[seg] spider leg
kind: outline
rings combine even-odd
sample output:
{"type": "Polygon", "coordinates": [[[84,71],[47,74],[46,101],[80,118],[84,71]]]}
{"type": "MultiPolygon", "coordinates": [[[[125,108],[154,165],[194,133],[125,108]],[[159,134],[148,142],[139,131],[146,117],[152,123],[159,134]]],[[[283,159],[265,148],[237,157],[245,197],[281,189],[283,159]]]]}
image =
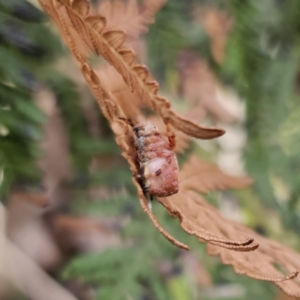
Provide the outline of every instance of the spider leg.
{"type": "Polygon", "coordinates": [[[176,137],[174,131],[172,129],[171,125],[168,123],[167,125],[166,123],[167,135],[171,149],[174,149],[176,146],[176,137]]]}
{"type": "Polygon", "coordinates": [[[152,210],[152,205],[151,201],[148,200],[148,207],[150,210],[151,212],[152,210]]]}
{"type": "Polygon", "coordinates": [[[132,127],[134,127],[134,123],[132,119],[130,118],[128,118],[117,116],[118,119],[123,121],[130,125],[132,127]]]}

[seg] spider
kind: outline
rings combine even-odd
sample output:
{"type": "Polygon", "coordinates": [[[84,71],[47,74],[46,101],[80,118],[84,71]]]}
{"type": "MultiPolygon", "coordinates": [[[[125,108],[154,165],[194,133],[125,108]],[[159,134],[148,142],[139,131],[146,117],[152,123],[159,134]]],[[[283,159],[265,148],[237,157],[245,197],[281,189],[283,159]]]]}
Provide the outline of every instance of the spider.
{"type": "Polygon", "coordinates": [[[139,168],[139,173],[136,177],[140,184],[145,195],[149,194],[151,200],[155,197],[164,197],[169,196],[178,192],[179,185],[178,180],[178,165],[175,153],[172,151],[175,146],[175,136],[168,124],[167,127],[168,143],[163,137],[155,126],[147,122],[143,122],[131,126],[135,134],[135,145],[137,152],[137,157],[139,168]]]}

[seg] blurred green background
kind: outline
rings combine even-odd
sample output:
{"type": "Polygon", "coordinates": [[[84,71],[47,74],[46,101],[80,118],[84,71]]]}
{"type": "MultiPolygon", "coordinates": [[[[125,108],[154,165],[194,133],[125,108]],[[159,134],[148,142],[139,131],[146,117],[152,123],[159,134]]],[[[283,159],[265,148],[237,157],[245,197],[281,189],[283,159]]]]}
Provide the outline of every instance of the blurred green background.
{"type": "MultiPolygon", "coordinates": [[[[161,236],[141,210],[128,166],[121,156],[109,126],[94,101],[54,26],[33,2],[0,0],[0,197],[8,212],[8,236],[52,276],[81,299],[193,300],[250,299],[287,299],[271,284],[236,275],[230,266],[223,266],[218,258],[207,256],[205,246],[183,232],[177,221],[170,217],[160,205],[154,202],[154,211],[166,229],[191,246],[190,254],[180,251],[161,236]],[[30,247],[36,241],[41,249],[33,252],[30,247]],[[45,192],[51,200],[45,204],[45,192]],[[26,227],[28,223],[33,224],[30,230],[26,227]],[[35,199],[32,195],[43,195],[35,199]],[[49,251],[43,254],[45,246],[49,251]]],[[[253,178],[254,185],[243,191],[213,192],[206,196],[208,201],[219,208],[226,217],[242,222],[260,233],[299,250],[300,214],[300,18],[300,1],[294,0],[287,1],[269,0],[262,1],[218,0],[169,0],[156,15],[156,20],[145,36],[139,38],[145,47],[138,54],[147,59],[147,64],[160,84],[162,93],[167,94],[178,111],[185,112],[193,106],[201,113],[201,123],[219,125],[227,130],[227,134],[218,141],[191,141],[187,150],[179,155],[179,161],[184,162],[192,152],[217,165],[226,172],[239,176],[245,173],[253,178]]],[[[2,299],[28,299],[15,291],[9,291],[2,299]]]]}

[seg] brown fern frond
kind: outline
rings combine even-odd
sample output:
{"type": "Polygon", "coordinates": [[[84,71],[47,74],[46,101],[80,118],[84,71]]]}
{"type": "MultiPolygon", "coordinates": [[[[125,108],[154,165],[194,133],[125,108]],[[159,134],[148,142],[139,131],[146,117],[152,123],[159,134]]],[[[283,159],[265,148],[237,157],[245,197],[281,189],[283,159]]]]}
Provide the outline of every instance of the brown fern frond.
{"type": "Polygon", "coordinates": [[[170,214],[179,219],[181,226],[188,234],[196,236],[201,242],[207,242],[207,250],[210,255],[220,255],[222,262],[233,266],[235,271],[239,274],[243,274],[256,279],[274,282],[278,286],[287,294],[300,297],[300,284],[289,280],[294,278],[298,275],[300,268],[300,255],[288,248],[274,241],[260,236],[249,228],[230,220],[225,219],[218,210],[209,204],[201,195],[214,190],[221,190],[231,188],[243,188],[251,185],[251,179],[247,177],[234,177],[226,175],[216,167],[204,162],[193,156],[184,166],[180,173],[180,186],[179,193],[166,198],[159,198],[158,200],[167,210],[170,214]],[[289,274],[285,276],[281,270],[289,274]],[[275,267],[279,265],[280,271],[275,267]]]}
{"type": "MultiPolygon", "coordinates": [[[[153,115],[149,117],[145,117],[141,111],[144,107],[143,102],[141,102],[140,98],[136,92],[131,92],[121,76],[113,67],[108,65],[106,66],[101,65],[96,72],[100,79],[101,83],[105,88],[113,93],[119,105],[127,118],[136,120],[138,122],[142,122],[147,121],[154,125],[158,128],[159,132],[166,136],[167,136],[167,132],[165,124],[159,116],[153,115]]],[[[176,146],[174,150],[177,153],[182,153],[189,145],[191,137],[178,130],[175,130],[176,140],[176,146]]],[[[195,114],[195,115],[199,115],[197,109],[195,114]]],[[[188,112],[185,116],[189,116],[190,112],[188,112]]],[[[192,112],[194,113],[196,111],[193,108],[192,112]]]]}
{"type": "Polygon", "coordinates": [[[146,21],[147,19],[147,23],[150,24],[154,23],[154,17],[157,13],[167,2],[167,0],[145,0],[141,7],[141,14],[146,21]]]}
{"type": "MultiPolygon", "coordinates": [[[[47,1],[45,5],[45,0],[41,0],[41,3],[54,18],[58,25],[64,37],[71,52],[77,60],[81,71],[85,79],[88,84],[105,116],[110,122],[113,130],[116,136],[116,140],[118,144],[123,151],[123,155],[129,162],[133,174],[137,174],[137,169],[133,153],[135,153],[134,144],[131,127],[128,123],[124,121],[125,117],[124,113],[117,104],[117,102],[112,93],[101,86],[99,78],[80,51],[76,48],[75,37],[71,34],[72,22],[68,15],[66,7],[59,2],[54,0],[47,7],[47,1]]],[[[188,249],[187,246],[177,241],[166,232],[159,224],[148,207],[146,200],[138,183],[134,180],[139,192],[139,198],[143,209],[149,216],[155,227],[169,240],[181,248],[188,249]]],[[[87,14],[87,7],[85,2],[79,5],[79,1],[71,3],[73,8],[75,11],[82,10],[86,16],[87,14]]],[[[143,74],[143,67],[135,66],[134,68],[135,72],[143,74]]],[[[211,240],[216,243],[221,243],[223,242],[219,239],[212,237],[211,240]]],[[[109,39],[111,44],[115,44],[114,38],[112,35],[109,39]]]]}
{"type": "Polygon", "coordinates": [[[130,0],[126,2],[119,0],[110,1],[106,0],[101,2],[97,9],[97,11],[100,15],[104,16],[107,20],[105,31],[116,30],[124,30],[129,38],[136,38],[141,35],[147,32],[150,24],[154,22],[154,16],[166,2],[166,0],[148,0],[144,2],[140,7],[136,0],[130,0]]]}
{"type": "Polygon", "coordinates": [[[227,40],[228,36],[233,25],[233,18],[227,14],[223,11],[216,7],[210,6],[196,6],[193,10],[193,15],[195,20],[202,24],[207,34],[210,39],[211,45],[211,49],[213,57],[217,63],[222,64],[224,60],[225,56],[227,40]]]}
{"type": "MultiPolygon", "coordinates": [[[[112,94],[101,87],[99,79],[90,66],[86,62],[81,70],[89,86],[93,92],[104,114],[110,122],[116,138],[116,142],[122,150],[122,154],[129,164],[134,175],[138,173],[134,153],[135,153],[134,142],[132,134],[132,130],[128,122],[124,121],[125,117],[123,112],[116,103],[117,101],[112,94]]],[[[138,194],[141,206],[144,211],[149,217],[154,226],[158,229],[159,232],[175,245],[179,247],[187,250],[188,246],[178,241],[163,229],[147,205],[147,201],[137,181],[134,178],[133,180],[138,190],[138,194]]]]}
{"type": "MultiPolygon", "coordinates": [[[[105,89],[101,84],[99,78],[84,56],[81,55],[77,50],[74,41],[69,33],[69,26],[73,26],[65,20],[65,11],[62,5],[50,5],[57,1],[50,2],[52,1],[41,0],[40,2],[42,6],[51,16],[55,16],[54,20],[58,26],[71,52],[76,59],[82,74],[95,97],[104,115],[108,120],[115,135],[116,142],[121,149],[123,157],[128,161],[131,170],[133,174],[137,174],[136,156],[135,151],[132,128],[126,120],[126,118],[122,110],[118,105],[117,101],[112,93],[105,89]]],[[[188,246],[178,241],[162,228],[162,227],[147,205],[147,201],[142,191],[140,186],[134,178],[133,181],[137,187],[141,206],[159,232],[175,245],[179,247],[187,250],[188,246]]]]}
{"type": "Polygon", "coordinates": [[[258,246],[257,244],[253,244],[253,239],[238,240],[223,238],[209,231],[210,228],[213,228],[213,224],[203,222],[197,219],[199,212],[198,210],[191,210],[189,206],[190,201],[181,201],[186,198],[186,193],[195,190],[200,193],[204,194],[214,190],[219,190],[231,188],[243,188],[249,186],[253,181],[247,177],[242,178],[229,176],[223,173],[218,168],[200,160],[194,155],[183,167],[180,173],[180,184],[179,193],[167,198],[159,198],[158,200],[168,211],[172,215],[178,218],[180,221],[181,226],[188,234],[193,235],[206,242],[230,249],[240,251],[248,251],[255,250],[258,246]]]}
{"type": "MultiPolygon", "coordinates": [[[[171,107],[169,100],[157,95],[159,85],[157,81],[151,79],[147,66],[134,64],[134,53],[129,49],[124,49],[122,46],[126,37],[125,32],[119,30],[103,32],[105,21],[104,17],[97,15],[91,15],[87,0],[53,0],[53,4],[60,15],[61,26],[64,27],[66,34],[65,38],[70,40],[72,33],[69,29],[67,33],[66,28],[70,28],[65,24],[71,23],[76,30],[77,35],[73,34],[74,38],[81,37],[81,42],[85,44],[91,51],[97,55],[101,54],[109,63],[113,65],[122,76],[126,84],[130,87],[132,91],[136,91],[144,102],[153,110],[159,114],[166,124],[170,123],[174,127],[193,137],[204,139],[211,139],[222,135],[226,132],[222,129],[211,127],[204,127],[183,117],[179,116],[171,107]]],[[[72,51],[77,55],[87,55],[83,51],[75,50],[75,42],[72,51]]],[[[44,5],[46,11],[50,10],[46,6],[49,1],[43,0],[39,1],[44,5]]],[[[54,20],[57,16],[54,14],[54,20]]]]}
{"type": "Polygon", "coordinates": [[[140,120],[141,109],[144,107],[144,104],[137,93],[130,90],[119,73],[112,66],[108,65],[102,65],[97,68],[96,72],[99,77],[102,84],[106,89],[112,92],[116,99],[119,105],[127,118],[134,119],[139,122],[143,120],[140,120]]]}
{"type": "Polygon", "coordinates": [[[239,189],[247,187],[251,185],[253,181],[248,176],[240,177],[236,177],[228,175],[224,173],[216,166],[210,164],[205,161],[201,160],[195,156],[192,156],[189,160],[184,166],[180,175],[181,188],[184,189],[194,190],[202,194],[205,194],[215,190],[235,189],[239,189]],[[198,179],[201,178],[201,180],[198,179]]]}
{"type": "MultiPolygon", "coordinates": [[[[299,297],[300,295],[300,286],[299,281],[285,281],[294,278],[298,275],[300,268],[300,255],[287,247],[281,244],[261,236],[242,225],[225,219],[215,211],[216,214],[211,214],[207,215],[215,224],[215,229],[219,234],[223,234],[229,238],[243,235],[252,236],[259,245],[259,247],[256,251],[249,253],[236,253],[233,255],[228,250],[210,245],[207,246],[207,250],[210,255],[220,255],[221,259],[224,264],[229,264],[233,266],[236,273],[243,274],[256,279],[274,282],[278,286],[287,294],[299,297]],[[288,275],[283,275],[282,271],[289,273],[288,275]],[[279,270],[274,266],[279,266],[280,270],[279,270]]],[[[202,211],[205,205],[207,210],[207,204],[204,199],[199,200],[199,195],[191,195],[200,207],[198,209],[202,211]]]]}
{"type": "Polygon", "coordinates": [[[225,106],[220,103],[219,104],[217,91],[223,88],[222,87],[215,77],[205,61],[190,51],[183,51],[179,56],[178,61],[178,65],[180,77],[180,84],[179,89],[186,99],[195,108],[200,107],[218,120],[230,123],[238,121],[238,117],[230,112],[225,106]]]}

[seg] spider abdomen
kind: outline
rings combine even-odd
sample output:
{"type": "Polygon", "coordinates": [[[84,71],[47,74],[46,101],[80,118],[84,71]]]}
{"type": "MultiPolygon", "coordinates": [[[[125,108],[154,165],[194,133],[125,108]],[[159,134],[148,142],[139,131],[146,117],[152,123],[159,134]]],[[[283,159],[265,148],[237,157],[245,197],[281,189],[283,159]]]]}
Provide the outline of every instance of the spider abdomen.
{"type": "Polygon", "coordinates": [[[146,191],[150,196],[161,197],[169,196],[178,192],[178,165],[176,157],[169,143],[164,139],[155,126],[148,123],[141,123],[133,127],[136,137],[136,146],[140,173],[141,183],[145,193],[146,191]]]}

